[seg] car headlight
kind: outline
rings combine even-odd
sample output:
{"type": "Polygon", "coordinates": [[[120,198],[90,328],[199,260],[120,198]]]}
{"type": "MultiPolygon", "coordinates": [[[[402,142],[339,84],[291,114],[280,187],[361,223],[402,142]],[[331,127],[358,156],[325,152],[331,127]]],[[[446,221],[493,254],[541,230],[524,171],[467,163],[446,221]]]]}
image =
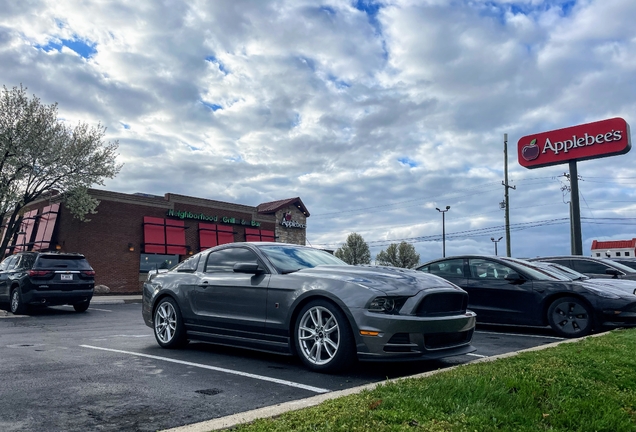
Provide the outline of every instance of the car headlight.
{"type": "Polygon", "coordinates": [[[620,296],[610,291],[605,290],[597,288],[589,287],[589,285],[586,289],[601,297],[613,299],[618,299],[621,297],[620,296]]]}
{"type": "Polygon", "coordinates": [[[400,310],[406,301],[408,297],[377,297],[369,303],[367,308],[370,312],[390,314],[398,314],[400,310]]]}

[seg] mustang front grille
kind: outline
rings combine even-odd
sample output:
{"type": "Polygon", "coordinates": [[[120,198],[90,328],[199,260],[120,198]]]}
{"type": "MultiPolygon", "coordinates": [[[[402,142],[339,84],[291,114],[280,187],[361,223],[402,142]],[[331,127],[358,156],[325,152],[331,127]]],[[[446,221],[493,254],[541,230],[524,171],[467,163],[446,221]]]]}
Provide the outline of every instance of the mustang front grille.
{"type": "Polygon", "coordinates": [[[464,314],[466,311],[468,298],[466,293],[459,292],[443,292],[439,293],[433,293],[425,296],[417,307],[416,312],[417,316],[425,317],[448,316],[460,314],[464,314]]]}

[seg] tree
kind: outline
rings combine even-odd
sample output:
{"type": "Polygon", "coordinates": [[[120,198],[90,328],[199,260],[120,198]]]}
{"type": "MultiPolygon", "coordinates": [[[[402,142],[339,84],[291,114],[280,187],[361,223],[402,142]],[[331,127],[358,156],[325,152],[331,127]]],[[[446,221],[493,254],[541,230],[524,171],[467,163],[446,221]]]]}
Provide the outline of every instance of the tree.
{"type": "Polygon", "coordinates": [[[368,246],[361,235],[352,232],[347,238],[345,243],[335,251],[334,255],[347,263],[352,265],[363,264],[370,264],[370,251],[368,246]]]}
{"type": "Polygon", "coordinates": [[[420,255],[416,251],[413,245],[403,241],[399,245],[395,243],[390,244],[386,251],[384,250],[377,254],[376,259],[377,264],[405,268],[411,268],[418,264],[420,259],[420,255]]]}
{"type": "Polygon", "coordinates": [[[0,259],[4,256],[8,244],[20,228],[25,207],[40,198],[52,195],[57,191],[65,205],[76,218],[86,221],[85,214],[94,213],[99,202],[88,195],[88,188],[95,184],[103,185],[104,179],[114,177],[123,166],[116,163],[118,141],[104,143],[105,128],[100,125],[93,127],[81,122],[71,128],[58,119],[57,103],[44,106],[37,97],[28,98],[25,88],[21,85],[10,90],[4,85],[0,97],[0,217],[5,233],[0,246],[0,259]]]}

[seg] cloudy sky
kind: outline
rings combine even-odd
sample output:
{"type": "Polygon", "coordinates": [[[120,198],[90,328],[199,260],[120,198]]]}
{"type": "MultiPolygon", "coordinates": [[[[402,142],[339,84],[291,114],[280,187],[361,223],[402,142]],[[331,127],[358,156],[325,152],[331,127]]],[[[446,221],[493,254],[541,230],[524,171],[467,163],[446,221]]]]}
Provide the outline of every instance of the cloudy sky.
{"type": "MultiPolygon", "coordinates": [[[[180,1],[0,0],[0,85],[11,87],[22,84],[46,103],[58,102],[61,117],[72,124],[82,121],[107,126],[107,140],[118,140],[122,172],[100,188],[127,193],[142,192],[161,195],[170,192],[249,205],[299,196],[311,212],[307,232],[311,246],[338,248],[350,233],[357,232],[370,244],[372,255],[401,239],[414,244],[423,261],[442,256],[442,216],[435,208],[452,207],[446,214],[446,254],[495,253],[492,238],[504,237],[497,249],[505,254],[504,211],[499,207],[504,198],[504,134],[508,134],[510,198],[512,256],[570,253],[567,165],[529,170],[518,165],[516,143],[524,135],[615,117],[636,123],[636,3],[632,0],[447,0],[252,0],[180,1]]],[[[636,238],[635,151],[623,155],[579,163],[583,250],[588,255],[592,240],[636,238]]]]}

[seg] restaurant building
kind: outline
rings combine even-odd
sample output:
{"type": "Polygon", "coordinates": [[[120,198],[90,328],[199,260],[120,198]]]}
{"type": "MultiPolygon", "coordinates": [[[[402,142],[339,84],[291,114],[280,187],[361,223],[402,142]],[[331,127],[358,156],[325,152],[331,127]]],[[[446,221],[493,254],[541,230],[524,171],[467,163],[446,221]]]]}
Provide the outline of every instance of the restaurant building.
{"type": "Polygon", "coordinates": [[[55,194],[28,206],[20,230],[10,243],[7,253],[11,254],[26,250],[77,252],[84,254],[96,272],[96,285],[106,285],[112,294],[139,293],[149,271],[171,267],[188,256],[211,247],[232,242],[271,241],[306,245],[306,221],[310,214],[299,197],[263,203],[255,207],[169,193],[161,196],[138,193],[130,194],[91,189],[89,194],[99,201],[97,213],[87,215],[88,221],[84,222],[74,217],[55,194]]]}
{"type": "Polygon", "coordinates": [[[631,240],[621,240],[601,241],[593,240],[591,248],[591,256],[596,257],[610,258],[619,257],[625,257],[632,258],[636,256],[636,238],[632,238],[631,240]]]}

